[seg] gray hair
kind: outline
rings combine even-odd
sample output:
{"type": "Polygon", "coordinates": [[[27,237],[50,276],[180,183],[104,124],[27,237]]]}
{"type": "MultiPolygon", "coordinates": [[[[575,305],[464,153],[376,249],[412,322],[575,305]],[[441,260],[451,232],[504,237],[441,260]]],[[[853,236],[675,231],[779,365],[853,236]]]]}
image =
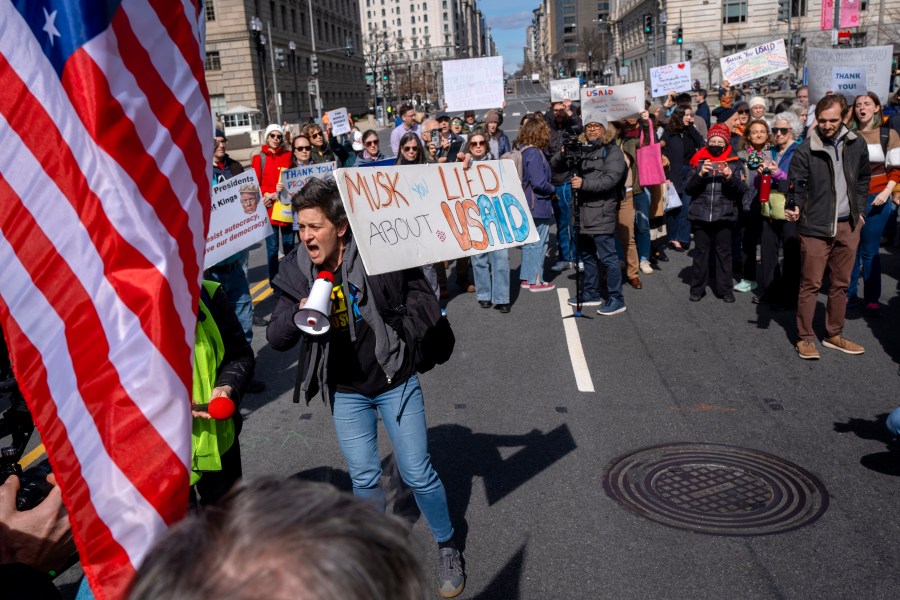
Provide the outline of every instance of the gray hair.
{"type": "Polygon", "coordinates": [[[350,600],[377,599],[420,600],[426,596],[421,569],[408,547],[406,532],[398,520],[376,511],[373,507],[326,484],[267,477],[239,482],[220,503],[177,522],[148,554],[131,585],[130,600],[169,598],[181,600],[251,600],[262,596],[275,600],[350,600]]]}
{"type": "Polygon", "coordinates": [[[793,133],[794,138],[798,140],[802,134],[804,126],[800,121],[799,116],[792,112],[787,111],[776,114],[773,120],[773,124],[780,120],[788,122],[789,125],[793,133]]]}

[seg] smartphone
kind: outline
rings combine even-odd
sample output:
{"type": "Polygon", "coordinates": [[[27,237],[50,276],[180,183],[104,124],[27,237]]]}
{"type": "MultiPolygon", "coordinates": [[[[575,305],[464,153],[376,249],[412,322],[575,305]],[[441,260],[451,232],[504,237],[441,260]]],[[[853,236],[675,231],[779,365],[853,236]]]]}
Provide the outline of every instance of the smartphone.
{"type": "Polygon", "coordinates": [[[711,163],[711,167],[713,171],[719,173],[724,171],[726,164],[725,162],[716,161],[711,163]]]}
{"type": "Polygon", "coordinates": [[[441,134],[439,130],[435,129],[430,132],[431,137],[431,141],[435,146],[435,148],[439,150],[440,146],[441,134]]]}

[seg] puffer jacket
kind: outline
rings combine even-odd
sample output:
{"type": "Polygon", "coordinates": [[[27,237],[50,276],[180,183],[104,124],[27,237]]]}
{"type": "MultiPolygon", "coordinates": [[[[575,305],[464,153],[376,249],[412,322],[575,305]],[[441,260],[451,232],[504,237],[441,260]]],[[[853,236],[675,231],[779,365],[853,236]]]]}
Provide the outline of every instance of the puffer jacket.
{"type": "Polygon", "coordinates": [[[746,186],[742,178],[743,170],[743,164],[733,152],[728,158],[729,167],[732,171],[731,177],[726,178],[720,174],[699,175],[702,163],[693,168],[685,185],[685,191],[691,198],[688,213],[688,220],[708,223],[720,221],[738,221],[739,205],[746,191],[746,186]]]}
{"type": "MultiPolygon", "coordinates": [[[[816,127],[811,127],[807,137],[795,150],[789,166],[788,178],[795,190],[794,199],[799,210],[798,232],[802,235],[824,237],[835,237],[837,228],[837,201],[834,180],[834,168],[832,160],[825,147],[816,127]]],[[[843,130],[840,143],[841,163],[848,190],[851,228],[855,229],[860,215],[864,215],[867,207],[871,168],[866,140],[854,132],[843,130]]]]}
{"type": "Polygon", "coordinates": [[[607,137],[592,144],[594,150],[582,161],[583,182],[578,194],[578,201],[581,208],[581,232],[587,235],[613,235],[616,231],[619,205],[625,194],[625,186],[628,170],[623,152],[614,140],[615,130],[608,130],[607,137]]]}

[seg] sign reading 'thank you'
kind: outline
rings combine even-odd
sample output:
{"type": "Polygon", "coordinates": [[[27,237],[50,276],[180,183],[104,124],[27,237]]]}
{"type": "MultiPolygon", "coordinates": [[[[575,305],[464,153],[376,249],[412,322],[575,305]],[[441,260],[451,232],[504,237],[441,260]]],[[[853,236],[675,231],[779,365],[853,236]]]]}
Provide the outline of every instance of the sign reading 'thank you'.
{"type": "Polygon", "coordinates": [[[474,162],[467,170],[459,163],[412,165],[359,169],[337,169],[335,176],[354,237],[368,274],[378,274],[522,245],[539,239],[514,163],[508,160],[474,162]]]}

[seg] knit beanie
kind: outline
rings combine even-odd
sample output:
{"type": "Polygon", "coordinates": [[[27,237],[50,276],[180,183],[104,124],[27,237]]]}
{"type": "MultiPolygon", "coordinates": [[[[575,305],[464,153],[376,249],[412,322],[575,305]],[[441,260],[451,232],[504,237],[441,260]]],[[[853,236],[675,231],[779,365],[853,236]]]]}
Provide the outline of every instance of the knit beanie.
{"type": "Polygon", "coordinates": [[[719,137],[723,139],[726,143],[726,144],[730,143],[731,137],[731,133],[727,126],[721,123],[717,123],[711,127],[708,131],[707,139],[708,141],[715,137],[719,137]]]}

